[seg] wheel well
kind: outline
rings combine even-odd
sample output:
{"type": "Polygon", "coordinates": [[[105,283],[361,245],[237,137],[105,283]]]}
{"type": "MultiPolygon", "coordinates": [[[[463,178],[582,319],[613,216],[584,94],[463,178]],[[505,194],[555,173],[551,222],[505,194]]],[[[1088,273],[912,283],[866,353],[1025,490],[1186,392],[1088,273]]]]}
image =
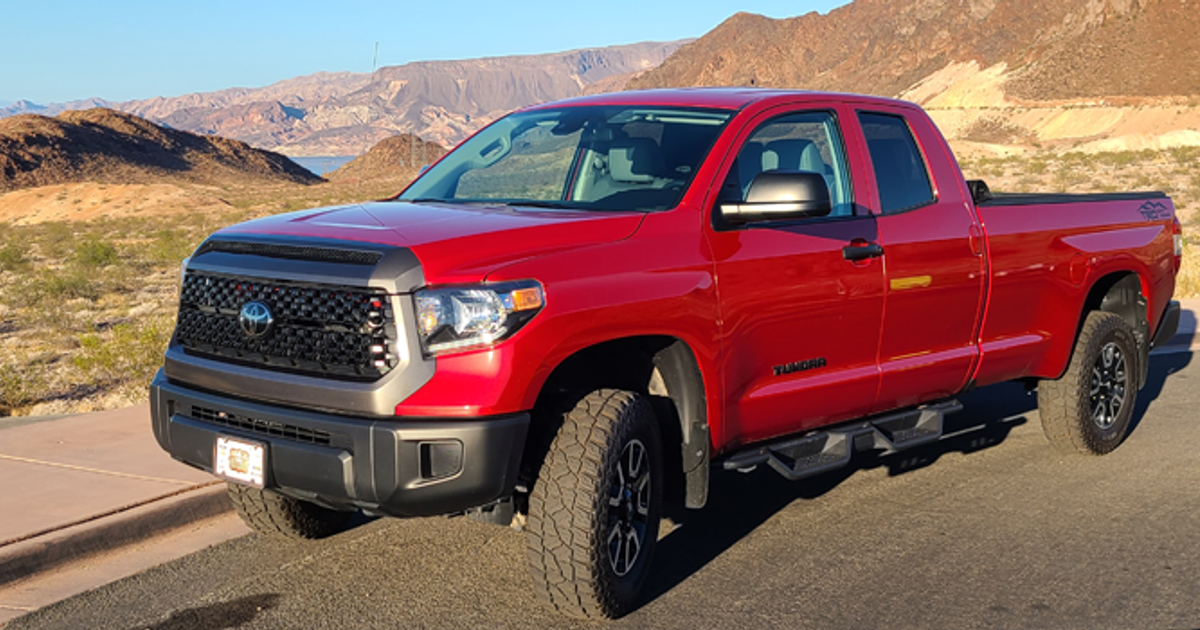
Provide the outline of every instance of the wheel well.
{"type": "Polygon", "coordinates": [[[1148,369],[1148,354],[1151,339],[1147,314],[1147,301],[1142,291],[1142,283],[1140,278],[1134,271],[1112,273],[1101,278],[1094,284],[1089,292],[1077,325],[1076,340],[1089,313],[1093,311],[1111,312],[1118,315],[1128,323],[1134,332],[1139,348],[1139,385],[1145,382],[1145,376],[1148,369]]]}
{"type": "Polygon", "coordinates": [[[684,502],[688,507],[702,507],[706,501],[709,445],[705,389],[696,358],[685,342],[671,336],[637,336],[607,341],[576,352],[558,365],[543,385],[534,408],[522,466],[522,480],[530,491],[539,469],[562,422],[562,416],[592,390],[610,388],[636,392],[648,398],[658,418],[663,439],[667,499],[684,502]]]}

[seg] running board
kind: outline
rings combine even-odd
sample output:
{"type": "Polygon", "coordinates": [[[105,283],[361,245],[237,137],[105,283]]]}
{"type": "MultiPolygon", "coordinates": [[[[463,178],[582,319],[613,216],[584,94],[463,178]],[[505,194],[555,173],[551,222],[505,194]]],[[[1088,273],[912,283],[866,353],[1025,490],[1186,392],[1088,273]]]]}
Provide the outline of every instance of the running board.
{"type": "Polygon", "coordinates": [[[958,400],[949,400],[918,408],[854,422],[792,438],[785,438],[776,442],[752,447],[734,454],[725,460],[723,466],[725,470],[746,470],[765,463],[788,480],[798,480],[847,466],[854,451],[881,450],[888,454],[935,442],[943,435],[943,416],[963,409],[958,400]]]}

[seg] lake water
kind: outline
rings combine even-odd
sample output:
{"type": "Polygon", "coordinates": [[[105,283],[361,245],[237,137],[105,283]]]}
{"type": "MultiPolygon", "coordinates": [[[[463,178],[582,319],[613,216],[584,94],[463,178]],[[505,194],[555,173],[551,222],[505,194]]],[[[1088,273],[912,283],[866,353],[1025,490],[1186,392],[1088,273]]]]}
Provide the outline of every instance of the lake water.
{"type": "Polygon", "coordinates": [[[319,156],[315,157],[292,157],[289,159],[317,175],[323,176],[327,173],[337,169],[352,160],[358,156],[319,156]]]}

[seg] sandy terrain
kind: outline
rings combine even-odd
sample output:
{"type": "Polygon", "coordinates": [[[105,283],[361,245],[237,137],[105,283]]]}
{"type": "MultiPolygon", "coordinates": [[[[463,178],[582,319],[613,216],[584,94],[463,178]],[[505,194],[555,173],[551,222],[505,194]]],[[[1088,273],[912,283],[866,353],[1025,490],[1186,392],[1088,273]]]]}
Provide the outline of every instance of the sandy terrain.
{"type": "Polygon", "coordinates": [[[214,194],[210,194],[197,187],[185,188],[170,184],[131,184],[121,185],[90,183],[76,183],[17,190],[0,196],[0,221],[20,225],[29,225],[52,221],[86,221],[102,218],[119,218],[135,216],[151,216],[156,214],[199,211],[211,212],[229,209],[229,204],[214,194]]]}

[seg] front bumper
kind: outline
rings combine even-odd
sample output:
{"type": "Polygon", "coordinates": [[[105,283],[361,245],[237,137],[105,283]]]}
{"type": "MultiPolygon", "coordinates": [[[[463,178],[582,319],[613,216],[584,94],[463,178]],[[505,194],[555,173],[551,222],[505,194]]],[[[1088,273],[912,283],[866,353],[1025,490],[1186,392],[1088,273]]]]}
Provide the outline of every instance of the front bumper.
{"type": "Polygon", "coordinates": [[[202,391],[168,381],[161,369],[151,384],[151,408],[154,433],[161,447],[178,460],[212,473],[216,437],[221,434],[266,444],[265,487],[286,495],[335,508],[358,508],[399,516],[421,516],[452,513],[483,505],[510,495],[514,489],[530,419],[528,413],[476,419],[459,419],[350,417],[247,401],[202,391]]]}

